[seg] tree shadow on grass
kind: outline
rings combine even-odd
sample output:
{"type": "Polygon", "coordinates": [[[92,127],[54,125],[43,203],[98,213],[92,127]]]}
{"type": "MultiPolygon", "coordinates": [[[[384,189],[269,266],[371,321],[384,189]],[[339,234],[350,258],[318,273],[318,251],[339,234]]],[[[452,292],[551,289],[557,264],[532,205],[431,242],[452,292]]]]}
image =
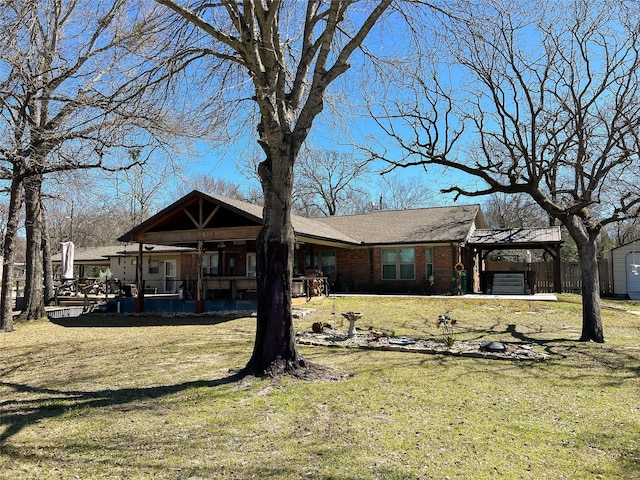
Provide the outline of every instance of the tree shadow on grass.
{"type": "Polygon", "coordinates": [[[566,344],[566,343],[578,345],[579,340],[568,338],[564,338],[542,339],[528,335],[522,332],[517,331],[517,327],[516,324],[508,324],[504,332],[520,342],[537,345],[544,349],[547,354],[557,356],[563,358],[567,358],[567,349],[571,350],[572,346],[563,345],[561,353],[556,347],[558,343],[566,344]]]}
{"type": "Polygon", "coordinates": [[[139,327],[162,326],[210,325],[215,325],[231,321],[242,318],[247,318],[247,314],[229,315],[186,315],[164,316],[157,314],[134,315],[112,314],[87,314],[77,317],[51,318],[50,322],[63,327],[139,327]]]}
{"type": "MultiPolygon", "coordinates": [[[[588,360],[589,369],[595,364],[613,371],[621,372],[625,372],[625,376],[620,378],[640,378],[640,360],[637,355],[619,348],[613,347],[605,351],[601,349],[592,349],[587,346],[591,343],[576,339],[564,338],[544,339],[538,339],[517,331],[515,324],[508,324],[505,332],[522,342],[534,343],[542,347],[546,353],[562,358],[567,358],[572,355],[579,355],[588,360]],[[586,348],[579,348],[582,346],[586,348]]],[[[612,384],[617,384],[612,379],[612,384]]],[[[621,380],[617,378],[617,383],[621,380]]]]}
{"type": "Polygon", "coordinates": [[[195,381],[163,386],[135,388],[127,388],[116,390],[109,389],[96,391],[68,390],[70,391],[35,387],[28,385],[0,381],[0,387],[8,388],[16,392],[37,395],[35,399],[4,401],[0,402],[0,425],[4,428],[0,435],[0,451],[9,439],[25,428],[45,419],[58,417],[71,410],[91,408],[100,408],[119,405],[126,405],[139,400],[152,400],[193,388],[216,387],[238,382],[247,376],[245,371],[238,371],[220,379],[205,381],[195,381]]]}

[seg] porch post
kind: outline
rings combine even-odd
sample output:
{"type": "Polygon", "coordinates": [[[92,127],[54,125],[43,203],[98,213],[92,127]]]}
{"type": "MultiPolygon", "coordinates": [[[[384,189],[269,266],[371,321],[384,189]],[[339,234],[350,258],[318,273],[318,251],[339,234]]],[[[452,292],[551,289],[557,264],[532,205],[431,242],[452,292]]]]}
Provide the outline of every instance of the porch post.
{"type": "Polygon", "coordinates": [[[196,295],[196,301],[195,314],[204,313],[204,293],[203,270],[204,242],[201,238],[198,242],[198,247],[196,261],[196,266],[197,270],[196,275],[197,280],[196,295]]]}
{"type": "Polygon", "coordinates": [[[561,263],[561,258],[560,247],[559,245],[555,247],[554,262],[554,287],[555,293],[562,293],[562,286],[561,263]]]}
{"type": "Polygon", "coordinates": [[[474,278],[473,280],[475,293],[484,293],[482,282],[483,270],[483,263],[482,250],[479,250],[476,248],[473,249],[473,254],[474,270],[473,274],[474,278]]]}
{"type": "Polygon", "coordinates": [[[138,259],[136,265],[136,280],[137,295],[134,301],[134,313],[140,313],[144,312],[144,282],[142,277],[143,273],[143,243],[139,243],[138,259]]]}

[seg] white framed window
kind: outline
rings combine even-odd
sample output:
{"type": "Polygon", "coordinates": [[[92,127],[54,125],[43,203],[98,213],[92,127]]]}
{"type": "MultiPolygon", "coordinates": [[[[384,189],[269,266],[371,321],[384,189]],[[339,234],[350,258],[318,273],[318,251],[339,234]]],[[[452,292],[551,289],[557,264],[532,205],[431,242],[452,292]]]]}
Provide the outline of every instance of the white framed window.
{"type": "Polygon", "coordinates": [[[255,278],[256,276],[256,266],[257,260],[256,253],[254,252],[248,252],[246,256],[246,267],[247,277],[251,278],[255,278]]]}
{"type": "Polygon", "coordinates": [[[159,260],[149,260],[149,274],[159,274],[160,264],[159,260]]]}
{"type": "Polygon", "coordinates": [[[177,261],[172,259],[165,261],[165,266],[164,270],[165,276],[165,292],[177,292],[177,261]]]}
{"type": "Polygon", "coordinates": [[[219,271],[219,253],[217,252],[207,254],[203,255],[203,275],[210,275],[217,276],[219,271]]]}
{"type": "Polygon", "coordinates": [[[171,278],[175,278],[177,275],[177,261],[175,260],[166,260],[165,263],[165,277],[171,278]]]}
{"type": "Polygon", "coordinates": [[[425,252],[426,266],[426,278],[429,280],[433,279],[434,274],[433,261],[433,249],[431,248],[426,248],[425,252]]]}
{"type": "Polygon", "coordinates": [[[392,248],[382,249],[382,280],[415,280],[415,250],[412,246],[405,248],[392,248]]]}

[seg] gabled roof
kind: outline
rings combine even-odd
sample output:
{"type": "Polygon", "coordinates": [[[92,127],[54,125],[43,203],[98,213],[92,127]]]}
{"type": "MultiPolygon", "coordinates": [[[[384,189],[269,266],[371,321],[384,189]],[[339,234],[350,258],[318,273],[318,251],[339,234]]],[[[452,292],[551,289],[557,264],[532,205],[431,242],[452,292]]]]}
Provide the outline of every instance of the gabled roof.
{"type": "MultiPolygon", "coordinates": [[[[292,224],[298,239],[324,241],[355,245],[399,244],[459,241],[465,241],[474,228],[483,226],[479,205],[464,205],[459,206],[387,211],[378,211],[360,215],[336,216],[321,218],[310,218],[292,215],[292,224]]],[[[126,242],[134,240],[137,234],[146,232],[175,231],[195,228],[193,220],[198,214],[205,217],[210,215],[211,221],[203,228],[208,229],[247,226],[255,227],[262,224],[262,206],[210,194],[194,191],[171,205],[125,234],[117,240],[126,242]],[[203,210],[197,214],[195,209],[199,204],[203,210]]]]}
{"type": "MultiPolygon", "coordinates": [[[[465,241],[471,231],[476,225],[483,226],[480,213],[480,205],[455,206],[400,210],[389,210],[377,211],[365,214],[311,218],[292,215],[292,222],[296,235],[319,239],[330,240],[359,245],[422,243],[426,242],[465,241]]],[[[229,199],[215,195],[207,195],[211,198],[262,220],[262,207],[237,200],[229,199]]]]}
{"type": "MultiPolygon", "coordinates": [[[[291,216],[294,230],[297,235],[303,235],[307,237],[320,239],[331,240],[347,243],[358,243],[360,242],[344,232],[335,229],[327,225],[318,223],[317,219],[309,218],[296,215],[291,216]]],[[[263,213],[263,207],[238,200],[226,198],[216,195],[206,195],[210,198],[215,200],[221,204],[233,207],[237,212],[247,214],[253,217],[262,223],[263,213]]]]}
{"type": "Polygon", "coordinates": [[[466,240],[472,230],[477,226],[483,226],[479,205],[461,205],[459,206],[437,207],[402,210],[383,210],[359,215],[335,216],[313,219],[316,221],[340,231],[347,232],[361,243],[370,245],[381,244],[401,244],[435,242],[461,242],[466,240]]]}
{"type": "Polygon", "coordinates": [[[640,239],[635,239],[637,240],[630,241],[617,246],[609,250],[612,251],[620,249],[626,249],[640,247],[640,239]]]}
{"type": "Polygon", "coordinates": [[[554,227],[532,228],[502,229],[478,229],[473,232],[468,241],[469,244],[484,246],[497,246],[508,247],[518,246],[522,247],[543,244],[558,244],[562,243],[561,232],[559,225],[554,227]]]}
{"type": "MultiPolygon", "coordinates": [[[[78,247],[74,248],[74,262],[78,263],[95,262],[108,264],[108,258],[125,249],[125,245],[115,245],[113,246],[89,247],[78,247]]],[[[61,253],[59,252],[56,254],[52,255],[52,262],[61,262],[61,253]]],[[[131,246],[132,249],[136,247],[131,246]]]]}

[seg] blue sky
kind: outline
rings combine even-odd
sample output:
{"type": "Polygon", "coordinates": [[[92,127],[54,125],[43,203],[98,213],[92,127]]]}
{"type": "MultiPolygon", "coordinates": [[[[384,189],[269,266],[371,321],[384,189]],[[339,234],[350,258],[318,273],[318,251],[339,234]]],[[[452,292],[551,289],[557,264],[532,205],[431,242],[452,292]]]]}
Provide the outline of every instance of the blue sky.
{"type": "MultiPolygon", "coordinates": [[[[200,155],[193,160],[188,169],[189,176],[200,173],[246,186],[250,184],[259,190],[259,184],[256,179],[251,178],[250,172],[243,173],[243,159],[262,158],[262,151],[257,144],[253,131],[242,133],[215,147],[202,141],[195,147],[200,155]]],[[[330,117],[324,114],[317,117],[307,143],[315,150],[338,151],[364,158],[366,154],[357,147],[364,145],[372,146],[372,139],[386,145],[391,153],[396,152],[396,158],[401,159],[402,152],[388,140],[373,120],[361,117],[353,117],[347,126],[334,126],[330,117]]],[[[473,181],[472,177],[465,179],[462,173],[454,171],[445,171],[440,167],[431,166],[428,174],[420,167],[398,168],[391,175],[406,178],[418,177],[429,190],[433,192],[433,204],[452,204],[454,195],[441,195],[438,190],[457,183],[473,181]]],[[[380,176],[374,173],[371,177],[370,189],[372,201],[377,201],[380,193],[378,186],[380,176]]],[[[457,203],[482,203],[483,199],[475,198],[460,198],[457,203]]],[[[373,170],[378,171],[388,168],[388,163],[378,161],[373,164],[373,170]]]]}
{"type": "MultiPolygon", "coordinates": [[[[351,59],[352,68],[336,82],[329,87],[328,98],[335,103],[346,100],[337,116],[332,116],[330,106],[325,107],[324,112],[315,119],[307,144],[314,150],[339,151],[364,157],[364,153],[357,150],[357,145],[375,146],[375,142],[387,144],[391,152],[397,151],[395,158],[401,159],[402,155],[399,149],[390,146],[391,142],[386,140],[383,133],[372,119],[367,119],[363,107],[363,94],[374,92],[379,79],[372,69],[368,59],[357,51],[351,59]]],[[[254,125],[245,123],[246,132],[215,148],[202,143],[196,149],[204,155],[188,170],[191,174],[204,173],[217,178],[239,183],[245,185],[250,181],[258,188],[257,180],[248,180],[242,171],[242,157],[261,158],[262,153],[256,142],[254,125]]],[[[367,49],[382,57],[388,55],[392,58],[396,58],[405,52],[409,34],[406,29],[399,28],[398,19],[391,20],[374,28],[366,42],[367,49]]],[[[404,177],[419,177],[430,190],[436,193],[434,200],[438,203],[452,203],[453,196],[445,197],[438,193],[440,189],[463,181],[460,172],[444,172],[440,169],[435,169],[427,175],[421,167],[412,167],[405,169],[397,169],[393,174],[404,177]]],[[[374,183],[371,187],[372,200],[377,200],[379,193],[374,183]]],[[[462,198],[457,203],[479,203],[479,199],[462,198]]],[[[387,164],[380,162],[375,166],[379,169],[387,168],[387,164]]],[[[379,180],[374,176],[372,184],[379,180]]]]}
{"type": "MultiPolygon", "coordinates": [[[[247,175],[242,173],[242,166],[239,160],[245,155],[262,155],[255,141],[239,139],[231,144],[218,147],[212,147],[202,143],[198,149],[202,155],[188,169],[189,174],[203,173],[216,178],[238,183],[244,186],[249,183],[259,189],[258,180],[247,179],[247,175]]],[[[434,204],[453,203],[453,196],[440,194],[439,189],[461,181],[462,177],[460,173],[451,171],[447,172],[435,171],[431,174],[427,174],[421,167],[410,167],[405,169],[397,169],[390,175],[398,175],[404,178],[411,178],[418,177],[423,181],[424,185],[434,193],[434,204]]],[[[341,138],[332,135],[320,125],[314,128],[313,143],[321,149],[354,152],[354,148],[347,145],[339,145],[341,138]]],[[[377,175],[372,175],[371,191],[372,201],[376,201],[380,193],[376,184],[379,178],[377,175]]],[[[482,203],[477,199],[464,199],[459,199],[457,203],[482,203]]],[[[379,161],[374,164],[375,169],[385,169],[387,164],[379,161]]],[[[355,151],[354,155],[363,155],[355,151]]],[[[364,125],[368,122],[360,122],[364,125]]]]}

